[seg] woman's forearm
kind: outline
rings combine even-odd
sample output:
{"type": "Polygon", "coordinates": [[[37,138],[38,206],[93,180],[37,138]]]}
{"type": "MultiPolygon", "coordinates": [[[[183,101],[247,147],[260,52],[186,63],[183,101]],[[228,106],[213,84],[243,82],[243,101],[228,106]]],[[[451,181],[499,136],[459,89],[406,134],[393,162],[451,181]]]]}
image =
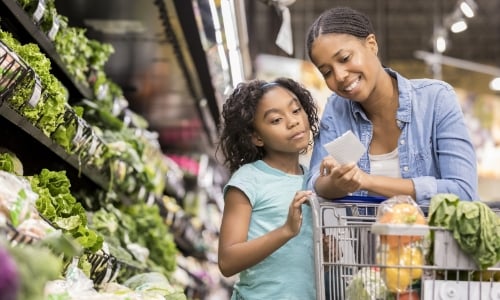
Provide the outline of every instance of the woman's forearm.
{"type": "Polygon", "coordinates": [[[366,190],[374,194],[384,196],[389,198],[398,195],[408,195],[415,199],[416,199],[415,190],[413,182],[411,179],[395,178],[383,176],[371,175],[367,174],[363,179],[361,185],[361,189],[366,190]]]}

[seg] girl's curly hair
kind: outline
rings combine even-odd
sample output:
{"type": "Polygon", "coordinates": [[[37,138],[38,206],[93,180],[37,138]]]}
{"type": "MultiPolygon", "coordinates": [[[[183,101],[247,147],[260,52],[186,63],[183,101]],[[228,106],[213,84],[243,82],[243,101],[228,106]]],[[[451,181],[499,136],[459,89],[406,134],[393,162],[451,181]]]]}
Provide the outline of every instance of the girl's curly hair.
{"type": "Polygon", "coordinates": [[[256,146],[252,143],[251,136],[254,131],[253,123],[257,106],[266,91],[277,85],[284,87],[296,95],[307,115],[312,135],[316,136],[318,132],[318,117],[316,104],[310,92],[299,83],[291,79],[281,77],[270,83],[262,80],[254,80],[238,84],[238,85],[227,99],[223,106],[222,113],[222,128],[219,141],[217,148],[221,150],[224,157],[224,163],[232,173],[245,164],[250,163],[263,158],[265,154],[264,149],[256,146]]]}

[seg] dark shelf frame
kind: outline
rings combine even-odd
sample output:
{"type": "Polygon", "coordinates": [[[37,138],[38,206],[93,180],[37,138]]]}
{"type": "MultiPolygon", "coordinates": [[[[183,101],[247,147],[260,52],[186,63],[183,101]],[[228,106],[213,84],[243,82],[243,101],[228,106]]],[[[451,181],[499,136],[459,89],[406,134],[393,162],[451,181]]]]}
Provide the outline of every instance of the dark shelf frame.
{"type": "Polygon", "coordinates": [[[90,166],[87,166],[81,163],[77,155],[67,153],[62,147],[47,136],[38,128],[31,123],[25,118],[13,109],[5,102],[0,103],[0,115],[19,128],[20,128],[42,144],[49,148],[54,153],[77,170],[79,171],[99,186],[106,190],[109,188],[109,177],[97,169],[90,166]]]}
{"type": "Polygon", "coordinates": [[[3,30],[14,31],[19,35],[18,39],[25,43],[30,42],[38,44],[40,48],[48,57],[52,62],[52,70],[54,74],[63,84],[68,90],[71,98],[79,101],[83,98],[89,99],[93,99],[93,93],[90,88],[77,81],[68,71],[56,50],[53,43],[49,38],[15,0],[0,0],[0,24],[5,23],[11,24],[3,30]]]}
{"type": "MultiPolygon", "coordinates": [[[[91,89],[76,81],[66,68],[55,48],[53,43],[34,21],[15,0],[0,0],[0,24],[3,30],[15,33],[15,37],[23,43],[36,43],[52,62],[52,72],[68,90],[71,99],[78,101],[82,99],[93,99],[93,93],[91,89]]],[[[197,100],[206,99],[208,104],[208,110],[216,128],[220,122],[219,111],[215,97],[215,91],[212,83],[205,52],[199,39],[183,39],[188,45],[189,53],[182,51],[178,40],[183,38],[180,32],[175,32],[166,17],[164,21],[166,26],[166,34],[175,45],[176,54],[183,67],[192,94],[197,100]],[[195,74],[189,71],[184,59],[192,59],[196,67],[195,74]],[[198,92],[194,85],[198,78],[201,83],[202,95],[198,92]]],[[[16,111],[12,109],[4,99],[0,99],[0,116],[24,131],[36,140],[48,148],[63,160],[81,173],[104,190],[108,190],[111,183],[109,177],[97,168],[80,163],[78,155],[69,153],[16,111]]],[[[174,227],[175,239],[184,251],[200,259],[206,259],[204,251],[197,251],[195,247],[196,241],[201,239],[201,233],[192,227],[187,216],[178,219],[174,227]]],[[[187,6],[179,1],[173,1],[184,32],[183,36],[199,36],[198,28],[192,5],[187,6]]],[[[197,103],[198,112],[204,122],[204,128],[212,144],[214,141],[214,132],[207,115],[202,112],[199,104],[197,103]]],[[[134,202],[120,190],[115,190],[124,204],[129,204],[134,202]]],[[[163,16],[167,16],[166,6],[158,5],[163,16]]],[[[159,4],[164,2],[156,0],[159,4]]],[[[163,211],[164,216],[167,211],[163,211]]]]}

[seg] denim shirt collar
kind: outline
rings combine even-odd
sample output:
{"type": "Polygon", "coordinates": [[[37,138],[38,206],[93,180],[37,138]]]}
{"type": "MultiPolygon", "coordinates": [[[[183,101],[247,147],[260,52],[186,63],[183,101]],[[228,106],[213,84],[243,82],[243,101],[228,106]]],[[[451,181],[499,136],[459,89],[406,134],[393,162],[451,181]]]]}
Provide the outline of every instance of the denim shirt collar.
{"type": "MultiPolygon", "coordinates": [[[[399,124],[400,122],[409,123],[411,119],[412,106],[411,105],[411,84],[409,80],[403,77],[397,72],[389,68],[383,68],[391,77],[396,78],[398,85],[399,101],[399,105],[396,118],[399,124]]],[[[349,101],[354,119],[356,120],[360,117],[366,121],[369,121],[363,109],[359,103],[354,101],[349,101]]],[[[401,129],[402,124],[398,125],[401,129]]]]}

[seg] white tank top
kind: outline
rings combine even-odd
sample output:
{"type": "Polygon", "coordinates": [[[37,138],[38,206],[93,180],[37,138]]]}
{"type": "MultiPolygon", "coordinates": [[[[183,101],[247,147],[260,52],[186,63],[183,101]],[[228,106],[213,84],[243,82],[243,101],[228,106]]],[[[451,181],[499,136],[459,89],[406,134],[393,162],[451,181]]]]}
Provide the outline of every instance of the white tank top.
{"type": "Polygon", "coordinates": [[[397,178],[401,178],[401,174],[399,165],[399,161],[398,148],[395,148],[392,152],[378,155],[373,155],[369,154],[370,164],[370,174],[397,178]]]}

